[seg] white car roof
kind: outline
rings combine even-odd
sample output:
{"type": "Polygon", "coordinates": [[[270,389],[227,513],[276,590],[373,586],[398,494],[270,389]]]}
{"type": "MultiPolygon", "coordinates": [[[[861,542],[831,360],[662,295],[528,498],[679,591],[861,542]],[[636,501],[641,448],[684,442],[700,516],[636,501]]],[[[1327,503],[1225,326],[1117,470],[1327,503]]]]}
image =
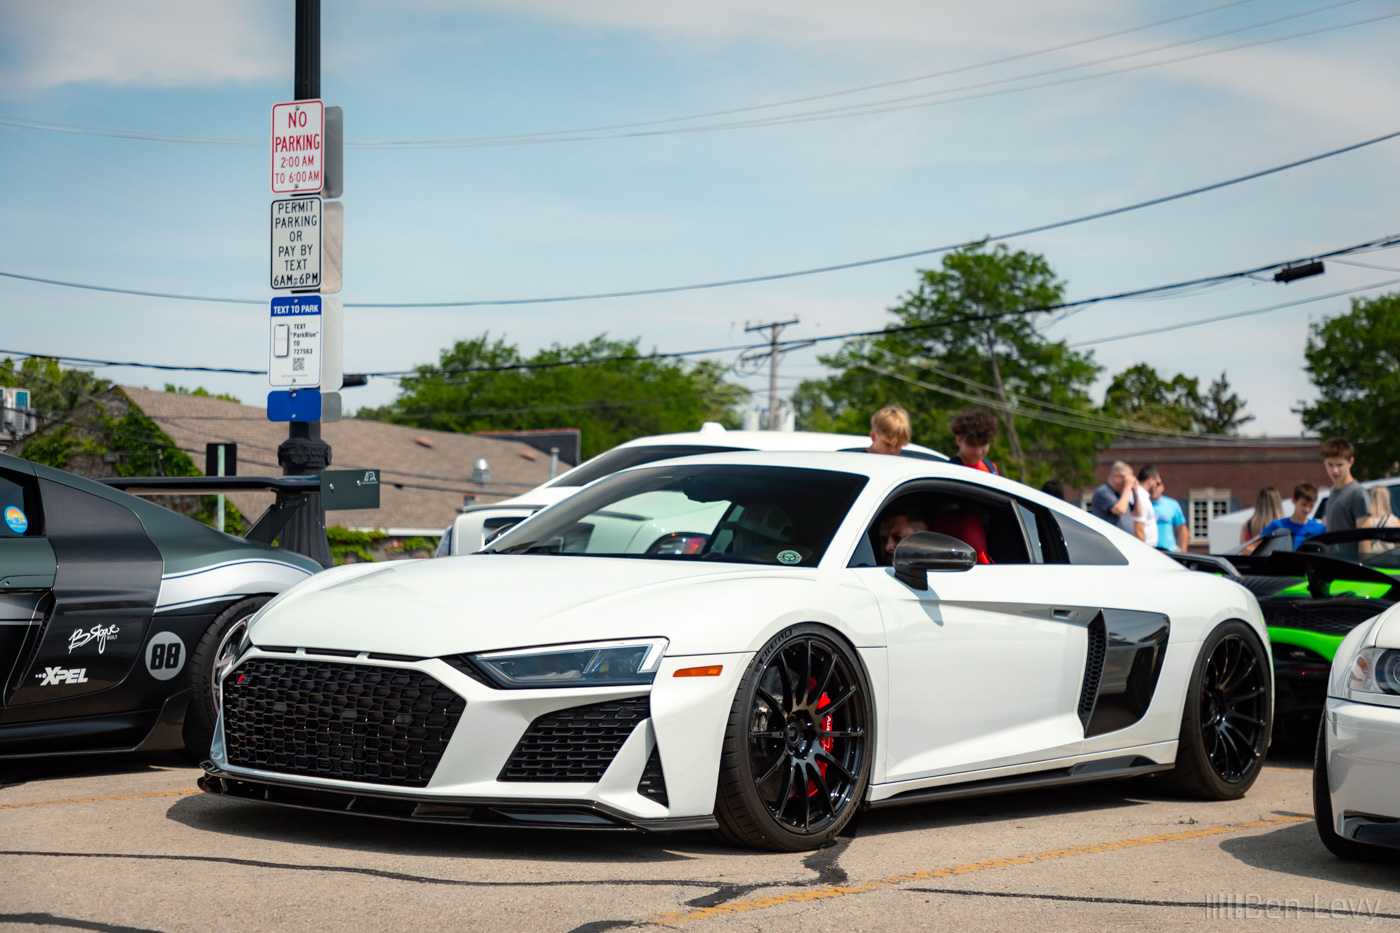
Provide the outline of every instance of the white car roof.
{"type": "MultiPolygon", "coordinates": [[[[699,431],[649,436],[625,442],[612,449],[655,446],[688,445],[724,446],[760,451],[843,451],[853,447],[866,448],[870,443],[868,435],[862,435],[799,431],[765,431],[727,430],[717,424],[699,431]]],[[[945,455],[919,444],[910,444],[905,448],[946,459],[945,455]]]]}

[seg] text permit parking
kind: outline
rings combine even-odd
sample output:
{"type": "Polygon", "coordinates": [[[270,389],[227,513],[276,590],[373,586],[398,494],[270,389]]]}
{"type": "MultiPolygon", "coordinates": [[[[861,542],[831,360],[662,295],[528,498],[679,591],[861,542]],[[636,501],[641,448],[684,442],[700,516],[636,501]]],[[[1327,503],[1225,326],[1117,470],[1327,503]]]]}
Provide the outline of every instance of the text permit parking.
{"type": "Polygon", "coordinates": [[[314,289],[321,285],[322,245],[322,200],[319,196],[275,199],[271,202],[270,265],[270,284],[273,289],[314,289]]]}
{"type": "Polygon", "coordinates": [[[324,185],[324,103],[320,100],[303,100],[276,104],[272,108],[271,164],[271,191],[278,194],[318,192],[324,185]]]}

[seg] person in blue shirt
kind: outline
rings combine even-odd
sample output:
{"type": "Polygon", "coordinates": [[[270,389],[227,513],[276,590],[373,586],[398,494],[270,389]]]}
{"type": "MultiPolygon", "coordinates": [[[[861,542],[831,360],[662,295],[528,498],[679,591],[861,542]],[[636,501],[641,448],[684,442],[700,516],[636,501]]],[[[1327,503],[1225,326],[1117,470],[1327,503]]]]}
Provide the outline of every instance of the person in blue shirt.
{"type": "Polygon", "coordinates": [[[1262,530],[1261,537],[1279,529],[1287,529],[1292,536],[1294,549],[1307,538],[1326,532],[1326,526],[1315,520],[1309,520],[1308,516],[1317,500],[1317,488],[1312,483],[1304,482],[1295,486],[1292,498],[1293,516],[1281,518],[1272,522],[1262,530]]]}
{"type": "Polygon", "coordinates": [[[1156,519],[1158,531],[1156,547],[1173,552],[1183,552],[1187,550],[1188,529],[1186,519],[1178,501],[1164,495],[1165,485],[1154,465],[1146,465],[1138,471],[1139,486],[1148,492],[1156,519]]]}

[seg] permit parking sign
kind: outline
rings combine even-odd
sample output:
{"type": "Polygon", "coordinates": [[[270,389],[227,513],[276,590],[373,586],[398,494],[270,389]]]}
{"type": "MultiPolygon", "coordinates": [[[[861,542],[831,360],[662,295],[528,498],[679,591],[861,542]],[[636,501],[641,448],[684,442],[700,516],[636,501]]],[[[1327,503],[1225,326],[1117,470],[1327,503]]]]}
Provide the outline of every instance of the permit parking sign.
{"type": "Polygon", "coordinates": [[[317,196],[275,199],[271,202],[270,231],[270,283],[272,289],[316,289],[322,284],[321,268],[322,262],[323,200],[317,196]]]}
{"type": "Polygon", "coordinates": [[[269,384],[275,388],[313,388],[320,386],[321,374],[323,331],[322,299],[318,294],[271,298],[270,315],[270,331],[269,384]]]}
{"type": "Polygon", "coordinates": [[[271,191],[276,194],[308,193],[321,191],[324,183],[325,125],[325,108],[322,100],[303,100],[276,104],[272,108],[271,162],[271,191]]]}

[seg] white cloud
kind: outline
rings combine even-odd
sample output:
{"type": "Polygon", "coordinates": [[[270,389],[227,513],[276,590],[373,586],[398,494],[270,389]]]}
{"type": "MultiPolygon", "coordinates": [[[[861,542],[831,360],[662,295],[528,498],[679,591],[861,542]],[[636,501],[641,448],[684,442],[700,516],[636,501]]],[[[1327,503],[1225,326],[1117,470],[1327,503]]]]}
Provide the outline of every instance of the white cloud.
{"type": "Polygon", "coordinates": [[[12,96],[67,84],[94,82],[155,87],[258,79],[287,70],[294,21],[289,12],[279,17],[258,15],[261,6],[245,3],[203,3],[178,0],[127,0],[117,3],[94,0],[0,1],[0,31],[8,51],[0,68],[0,84],[12,96]],[[287,24],[282,34],[269,35],[264,23],[281,19],[287,24]]]}

